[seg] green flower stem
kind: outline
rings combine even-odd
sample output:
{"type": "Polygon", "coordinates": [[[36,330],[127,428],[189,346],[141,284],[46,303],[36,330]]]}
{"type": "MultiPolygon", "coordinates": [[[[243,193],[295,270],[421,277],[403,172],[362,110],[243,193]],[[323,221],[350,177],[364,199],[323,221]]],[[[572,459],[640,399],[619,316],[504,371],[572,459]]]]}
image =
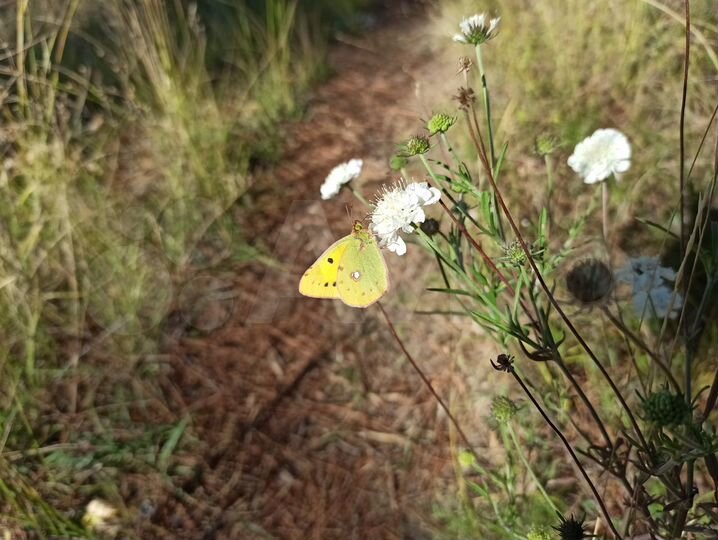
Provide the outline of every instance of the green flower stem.
{"type": "Polygon", "coordinates": [[[359,201],[369,208],[372,208],[374,205],[371,204],[360,192],[350,185],[349,184],[345,184],[345,185],[359,201]]]}
{"type": "Polygon", "coordinates": [[[494,143],[491,112],[490,101],[490,97],[481,52],[481,45],[477,44],[475,48],[477,61],[479,69],[482,87],[483,103],[486,117],[489,141],[489,146],[492,169],[495,164],[495,158],[494,143]]]}
{"type": "Polygon", "coordinates": [[[608,179],[601,182],[602,198],[602,232],[604,244],[608,245],[608,204],[609,200],[608,185],[608,179]]]}
{"type": "Polygon", "coordinates": [[[433,170],[424,154],[419,154],[419,158],[430,176],[442,190],[446,191],[447,187],[444,182],[433,170]]]}
{"type": "Polygon", "coordinates": [[[445,133],[441,132],[440,135],[440,139],[448,151],[450,155],[453,159],[456,166],[460,165],[461,161],[455,153],[453,147],[450,143],[445,133]]]}
{"type": "Polygon", "coordinates": [[[511,296],[515,296],[515,290],[488,255],[486,253],[479,242],[470,235],[464,224],[460,222],[442,200],[439,200],[440,205],[451,218],[460,231],[477,251],[487,265],[502,282],[511,296]]]}
{"type": "Polygon", "coordinates": [[[483,287],[475,283],[458,264],[450,259],[447,255],[442,252],[432,238],[425,234],[421,229],[417,229],[416,232],[430,250],[442,259],[442,260],[447,267],[451,268],[456,275],[461,278],[465,285],[471,289],[480,302],[493,312],[490,314],[498,320],[502,318],[504,314],[496,305],[485,293],[483,287]]]}
{"type": "Polygon", "coordinates": [[[551,217],[551,204],[553,193],[554,186],[553,169],[553,164],[551,156],[548,154],[544,154],[544,159],[546,170],[547,182],[546,207],[549,219],[548,220],[548,232],[550,231],[551,217]]]}
{"type": "Polygon", "coordinates": [[[538,478],[528,460],[510,423],[506,423],[506,429],[512,441],[520,459],[526,468],[536,486],[554,512],[559,512],[559,510],[551,499],[538,478]]]}

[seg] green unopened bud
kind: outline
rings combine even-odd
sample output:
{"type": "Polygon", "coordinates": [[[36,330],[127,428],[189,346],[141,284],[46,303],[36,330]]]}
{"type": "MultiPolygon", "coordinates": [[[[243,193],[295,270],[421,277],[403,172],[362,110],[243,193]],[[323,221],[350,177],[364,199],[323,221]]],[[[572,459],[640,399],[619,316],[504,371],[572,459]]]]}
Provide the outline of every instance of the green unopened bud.
{"type": "Polygon", "coordinates": [[[497,422],[501,424],[506,424],[518,413],[519,409],[515,403],[506,396],[495,396],[492,401],[491,410],[491,417],[497,422]]]}
{"type": "Polygon", "coordinates": [[[475,465],[476,461],[475,456],[471,452],[464,450],[459,453],[457,458],[460,466],[465,469],[471,468],[475,465]]]}
{"type": "Polygon", "coordinates": [[[436,113],[431,117],[427,123],[427,128],[431,136],[439,133],[445,133],[453,126],[456,121],[456,117],[443,113],[436,113]]]}
{"type": "Polygon", "coordinates": [[[430,143],[428,137],[421,135],[416,135],[408,140],[405,145],[406,155],[411,156],[417,155],[424,154],[428,152],[430,148],[430,143]]]}
{"type": "Polygon", "coordinates": [[[551,540],[552,536],[550,531],[547,528],[539,526],[540,527],[534,527],[528,532],[527,536],[527,540],[551,540]]]}
{"type": "Polygon", "coordinates": [[[683,423],[689,416],[691,411],[683,396],[678,394],[674,394],[665,388],[661,390],[649,394],[642,403],[644,410],[646,420],[660,427],[666,427],[683,423]]]}
{"type": "Polygon", "coordinates": [[[559,139],[555,136],[549,133],[543,133],[536,138],[535,143],[535,150],[538,155],[543,156],[549,155],[559,148],[561,144],[559,139]]]}
{"type": "Polygon", "coordinates": [[[527,261],[526,256],[521,244],[518,240],[515,240],[510,243],[504,246],[504,250],[507,261],[512,265],[518,268],[523,267],[527,261]]]}

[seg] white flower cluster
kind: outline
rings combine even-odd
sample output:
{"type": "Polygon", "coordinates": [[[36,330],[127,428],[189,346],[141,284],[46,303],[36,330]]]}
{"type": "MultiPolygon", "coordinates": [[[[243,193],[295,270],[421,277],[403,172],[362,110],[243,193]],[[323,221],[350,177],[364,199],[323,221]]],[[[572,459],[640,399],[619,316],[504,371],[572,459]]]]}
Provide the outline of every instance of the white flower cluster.
{"type": "Polygon", "coordinates": [[[613,174],[618,179],[619,175],[630,168],[631,148],[626,136],[616,129],[608,128],[598,130],[578,144],[567,162],[572,169],[581,176],[586,184],[592,184],[604,180],[613,174]]]}
{"type": "Polygon", "coordinates": [[[500,17],[489,19],[485,13],[473,15],[462,20],[459,25],[461,32],[454,35],[453,40],[460,43],[476,45],[483,43],[494,37],[498,31],[500,21],[500,17]]]}
{"type": "Polygon", "coordinates": [[[371,216],[372,224],[372,231],[379,237],[380,245],[401,256],[405,254],[407,249],[405,242],[400,236],[400,232],[410,233],[414,231],[414,225],[425,221],[426,217],[423,207],[434,204],[440,200],[440,193],[438,189],[428,186],[427,182],[405,184],[401,182],[384,192],[378,200],[371,216]]]}
{"type": "Polygon", "coordinates": [[[636,313],[640,316],[663,318],[667,315],[672,320],[678,315],[683,304],[683,297],[676,292],[672,302],[673,293],[673,283],[676,278],[676,272],[670,268],[662,267],[658,257],[645,257],[630,258],[626,266],[615,273],[617,280],[631,285],[633,290],[633,302],[636,313]]]}
{"type": "Polygon", "coordinates": [[[362,159],[351,159],[349,161],[336,166],[331,171],[320,188],[320,193],[323,200],[331,199],[339,193],[343,185],[355,179],[361,174],[363,163],[362,159]]]}

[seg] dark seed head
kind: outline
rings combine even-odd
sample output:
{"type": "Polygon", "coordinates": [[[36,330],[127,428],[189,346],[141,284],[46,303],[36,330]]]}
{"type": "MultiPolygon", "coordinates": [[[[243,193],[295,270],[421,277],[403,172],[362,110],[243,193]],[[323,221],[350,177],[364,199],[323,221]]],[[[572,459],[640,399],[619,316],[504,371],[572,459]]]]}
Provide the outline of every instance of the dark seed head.
{"type": "Polygon", "coordinates": [[[439,232],[439,223],[436,219],[428,218],[420,225],[420,229],[428,236],[432,236],[439,232]]]}
{"type": "Polygon", "coordinates": [[[476,99],[476,96],[473,90],[474,89],[462,87],[458,89],[457,93],[454,98],[459,104],[459,108],[467,110],[471,107],[476,99]]]}
{"type": "Polygon", "coordinates": [[[584,519],[577,519],[572,515],[567,519],[562,516],[559,516],[560,522],[557,527],[553,527],[559,534],[560,540],[582,540],[590,537],[590,536],[584,524],[584,519]]]}
{"type": "Polygon", "coordinates": [[[613,289],[614,285],[613,273],[606,263],[598,259],[590,258],[579,262],[572,267],[566,276],[566,285],[569,292],[575,300],[582,304],[589,305],[599,303],[608,299],[613,289]]]}

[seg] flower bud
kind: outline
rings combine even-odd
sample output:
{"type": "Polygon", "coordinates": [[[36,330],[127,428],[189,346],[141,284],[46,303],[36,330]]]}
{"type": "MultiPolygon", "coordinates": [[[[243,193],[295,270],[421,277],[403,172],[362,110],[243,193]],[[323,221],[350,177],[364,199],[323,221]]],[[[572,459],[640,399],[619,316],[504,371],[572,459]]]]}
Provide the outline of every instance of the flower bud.
{"type": "Polygon", "coordinates": [[[410,138],[406,143],[404,147],[406,151],[406,155],[411,156],[417,155],[424,154],[428,152],[430,148],[430,143],[428,137],[421,135],[417,135],[410,138]]]}
{"type": "Polygon", "coordinates": [[[430,136],[439,133],[445,133],[453,126],[456,121],[456,117],[443,113],[435,113],[427,123],[427,128],[429,132],[430,136]]]}
{"type": "Polygon", "coordinates": [[[691,411],[683,396],[678,394],[674,394],[666,388],[659,391],[650,393],[643,401],[642,405],[644,410],[646,420],[660,427],[666,427],[683,423],[689,416],[691,411]]]}
{"type": "Polygon", "coordinates": [[[498,424],[506,424],[518,413],[519,408],[512,400],[505,396],[498,395],[493,398],[491,408],[491,416],[498,424]]]}

